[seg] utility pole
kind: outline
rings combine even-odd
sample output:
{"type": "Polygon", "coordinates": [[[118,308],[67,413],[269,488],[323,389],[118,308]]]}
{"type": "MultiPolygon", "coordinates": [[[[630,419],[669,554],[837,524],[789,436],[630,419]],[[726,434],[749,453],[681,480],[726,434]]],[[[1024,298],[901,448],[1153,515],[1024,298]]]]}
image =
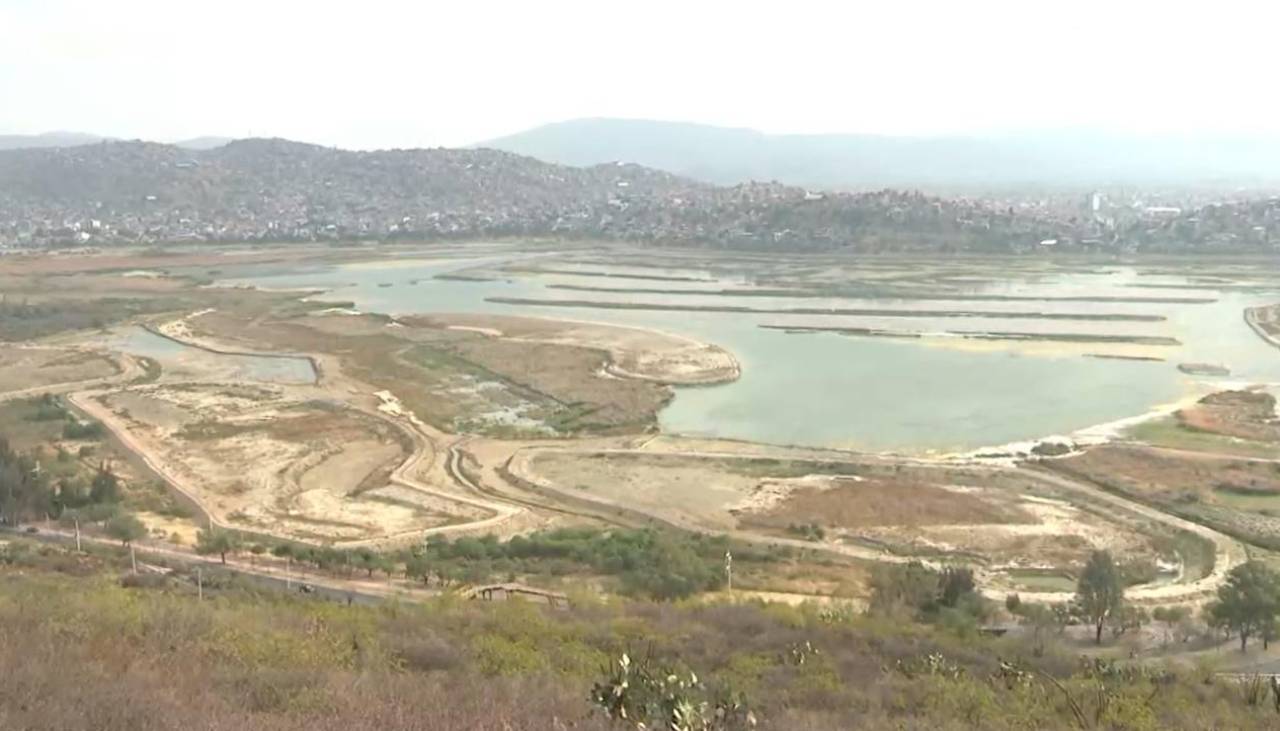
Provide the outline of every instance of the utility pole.
{"type": "Polygon", "coordinates": [[[731,594],[733,590],[732,579],[732,557],[731,552],[727,550],[725,554],[725,572],[727,584],[727,591],[731,594]]]}
{"type": "Polygon", "coordinates": [[[286,589],[287,591],[291,590],[291,556],[286,556],[286,566],[285,577],[286,589]]]}
{"type": "Polygon", "coordinates": [[[135,547],[131,541],[129,545],[130,549],[130,553],[132,568],[132,573],[136,575],[137,573],[137,565],[135,547]]]}
{"type": "Polygon", "coordinates": [[[77,516],[74,520],[76,549],[77,553],[82,553],[80,526],[78,518],[77,516]]]}

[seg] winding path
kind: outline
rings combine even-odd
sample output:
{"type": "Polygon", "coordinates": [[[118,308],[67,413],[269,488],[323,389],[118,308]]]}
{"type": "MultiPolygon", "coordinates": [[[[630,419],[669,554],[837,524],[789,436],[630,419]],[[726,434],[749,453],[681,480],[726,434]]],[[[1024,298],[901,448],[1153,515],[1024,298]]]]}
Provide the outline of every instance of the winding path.
{"type": "MultiPolygon", "coordinates": [[[[722,529],[699,525],[696,521],[599,498],[567,493],[533,474],[528,461],[539,452],[565,448],[529,447],[516,449],[507,464],[512,476],[537,488],[536,492],[503,476],[506,489],[499,490],[479,484],[462,470],[463,447],[469,439],[437,431],[411,413],[396,409],[381,409],[350,403],[350,407],[395,427],[407,437],[412,446],[409,456],[391,472],[390,483],[440,499],[453,501],[484,511],[488,517],[461,523],[416,529],[333,544],[341,548],[374,547],[421,540],[427,536],[488,532],[533,509],[571,513],[624,524],[652,522],[703,534],[724,534],[722,529]],[[532,499],[543,491],[555,494],[546,500],[532,499]]],[[[1092,484],[1041,469],[1022,467],[1012,468],[1029,478],[1071,492],[1093,503],[1200,536],[1214,545],[1214,569],[1206,576],[1191,582],[1132,587],[1126,594],[1134,602],[1152,604],[1203,601],[1222,584],[1228,571],[1248,559],[1243,544],[1217,531],[1108,492],[1092,484]]],[[[126,366],[119,375],[100,383],[67,384],[69,401],[85,413],[102,422],[123,445],[135,454],[170,486],[197,505],[201,502],[168,467],[161,456],[142,443],[95,397],[106,392],[109,384],[128,380],[135,375],[126,366]],[[99,387],[84,391],[85,385],[99,387]]],[[[867,561],[903,563],[919,559],[867,546],[813,542],[797,538],[777,537],[741,530],[729,530],[727,535],[750,544],[793,547],[867,561]]],[[[330,356],[309,353],[323,382],[340,383],[351,393],[370,394],[370,386],[347,378],[330,356]]],[[[1023,597],[1040,602],[1070,601],[1071,594],[1063,592],[1019,592],[1023,597]]],[[[690,450],[679,454],[694,458],[751,457],[740,453],[690,450]]],[[[980,573],[984,594],[1001,600],[1009,589],[994,585],[980,573]]],[[[182,338],[181,342],[193,347],[210,348],[195,338],[182,338]]],[[[210,523],[228,529],[237,528],[211,516],[210,523]]],[[[637,453],[636,449],[611,449],[598,451],[637,453]]],[[[139,370],[137,364],[126,356],[125,364],[139,370]]],[[[820,461],[813,458],[794,457],[798,461],[820,461]]]]}
{"type": "MultiPolygon", "coordinates": [[[[1209,598],[1223,582],[1231,569],[1249,559],[1243,543],[1213,529],[1113,494],[1093,485],[1044,470],[1023,466],[1012,469],[1028,478],[1074,493],[1091,502],[1102,505],[1176,529],[1190,532],[1210,542],[1215,550],[1213,570],[1206,576],[1186,583],[1149,584],[1132,587],[1125,592],[1128,600],[1141,604],[1165,604],[1199,602],[1209,598]]],[[[541,449],[525,449],[511,459],[511,472],[522,480],[571,499],[597,503],[603,506],[645,513],[655,521],[685,530],[707,534],[726,534],[736,539],[758,545],[776,545],[830,553],[861,560],[901,564],[921,559],[869,547],[830,543],[816,543],[802,539],[767,536],[747,531],[713,529],[669,515],[660,515],[593,496],[570,495],[532,474],[528,463],[541,449]]],[[[1043,603],[1058,603],[1070,601],[1074,594],[1066,592],[1040,592],[1017,589],[1017,593],[1025,599],[1043,603]]],[[[978,571],[984,596],[1001,601],[1012,589],[990,584],[990,579],[978,571]]],[[[709,451],[679,452],[684,457],[714,458],[743,458],[743,454],[709,451]]],[[[635,454],[637,450],[617,449],[592,451],[635,454]]],[[[940,565],[940,561],[926,561],[927,565],[940,565]]],[[[797,457],[795,461],[821,461],[797,457]]]]}

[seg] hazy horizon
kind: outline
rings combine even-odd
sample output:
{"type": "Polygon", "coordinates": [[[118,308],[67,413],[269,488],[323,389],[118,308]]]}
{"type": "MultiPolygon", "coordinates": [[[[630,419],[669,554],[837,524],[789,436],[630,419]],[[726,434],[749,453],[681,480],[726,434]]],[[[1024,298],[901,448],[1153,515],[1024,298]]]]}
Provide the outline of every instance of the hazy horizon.
{"type": "Polygon", "coordinates": [[[293,2],[263,4],[232,0],[214,7],[144,0],[106,4],[72,0],[10,3],[0,9],[0,91],[10,112],[0,124],[0,135],[68,130],[112,137],[173,141],[209,135],[281,137],[354,149],[469,145],[539,125],[584,117],[670,120],[757,130],[769,134],[853,133],[920,136],[984,135],[1047,129],[1102,130],[1123,134],[1280,136],[1280,100],[1267,93],[1271,30],[1280,22],[1280,8],[1218,2],[1212,15],[1142,1],[1119,7],[1096,1],[1038,7],[1013,2],[884,4],[853,8],[821,2],[747,7],[718,1],[690,5],[659,1],[637,14],[578,0],[537,4],[485,2],[437,7],[371,0],[354,11],[293,2]]]}

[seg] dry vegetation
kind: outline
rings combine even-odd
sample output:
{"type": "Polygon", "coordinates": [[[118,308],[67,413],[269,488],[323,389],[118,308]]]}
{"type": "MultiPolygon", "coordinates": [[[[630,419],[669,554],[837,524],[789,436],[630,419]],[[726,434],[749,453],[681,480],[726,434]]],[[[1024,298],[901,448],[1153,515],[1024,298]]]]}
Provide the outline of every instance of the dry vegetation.
{"type": "Polygon", "coordinates": [[[408,325],[379,317],[334,314],[246,323],[233,314],[216,312],[193,321],[196,332],[270,348],[336,356],[349,376],[396,394],[407,408],[435,427],[446,431],[529,437],[557,434],[639,432],[655,424],[657,411],[670,399],[670,390],[655,382],[608,377],[603,371],[609,357],[605,351],[592,348],[489,336],[475,331],[408,325]]]}
{"type": "Polygon", "coordinates": [[[1055,470],[1091,481],[1116,492],[1205,524],[1246,541],[1266,547],[1280,547],[1280,464],[1261,460],[1163,451],[1135,445],[1105,445],[1092,448],[1083,454],[1046,463],[1055,470]]]}
{"type": "Polygon", "coordinates": [[[739,367],[733,355],[722,348],[680,336],[647,329],[543,318],[469,314],[448,314],[403,319],[406,324],[467,330],[501,338],[588,348],[608,352],[607,370],[620,376],[673,384],[702,385],[735,380],[739,374],[739,367]]]}
{"type": "Polygon", "coordinates": [[[1108,549],[1136,560],[1173,559],[1156,538],[1160,531],[1134,518],[1078,504],[1051,487],[1023,474],[996,469],[893,464],[874,461],[846,462],[631,452],[584,452],[546,449],[519,453],[509,468],[531,484],[574,499],[633,509],[673,524],[697,530],[744,531],[755,535],[806,539],[831,550],[848,551],[860,546],[868,557],[880,552],[933,557],[945,556],[992,566],[1074,570],[1090,549],[1108,549]]]}
{"type": "Polygon", "coordinates": [[[1194,406],[1176,413],[1179,424],[1186,429],[1245,440],[1272,443],[1280,442],[1280,423],[1276,411],[1276,400],[1271,394],[1260,391],[1226,391],[1207,395],[1194,406]]]}
{"type": "Polygon", "coordinates": [[[0,398],[6,393],[98,379],[118,374],[120,370],[114,361],[102,353],[74,349],[0,346],[0,398]]]}
{"type": "Polygon", "coordinates": [[[1106,665],[1085,667],[1056,648],[1037,653],[1027,640],[995,640],[923,627],[902,618],[868,618],[837,610],[721,604],[686,607],[638,602],[547,611],[519,602],[493,605],[442,600],[423,606],[344,607],[319,601],[261,596],[216,573],[205,573],[206,601],[196,602],[192,585],[181,579],[109,578],[115,559],[93,559],[24,546],[7,548],[0,564],[0,661],[7,670],[0,692],[0,727],[36,731],[111,731],[447,729],[506,731],[556,729],[622,729],[589,703],[590,690],[625,651],[639,662],[695,672],[700,681],[692,697],[747,705],[762,729],[1012,729],[1077,727],[1072,701],[1093,727],[1135,729],[1272,728],[1276,717],[1268,704],[1248,705],[1235,683],[1161,668],[1146,673],[1106,665]],[[1001,674],[1001,660],[1025,671],[1001,674]]]}

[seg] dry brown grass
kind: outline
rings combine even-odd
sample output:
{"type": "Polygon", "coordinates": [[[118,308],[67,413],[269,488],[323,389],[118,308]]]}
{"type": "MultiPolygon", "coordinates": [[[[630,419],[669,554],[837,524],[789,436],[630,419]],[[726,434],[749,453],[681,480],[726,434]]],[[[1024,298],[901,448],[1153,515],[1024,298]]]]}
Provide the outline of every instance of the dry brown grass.
{"type": "Polygon", "coordinates": [[[988,499],[976,494],[919,482],[881,480],[873,478],[864,481],[834,480],[832,486],[826,489],[805,487],[795,489],[777,505],[766,512],[746,515],[746,523],[770,527],[783,527],[797,523],[812,523],[839,528],[861,528],[879,526],[895,526],[914,527],[949,524],[999,524],[1036,522],[1033,517],[1011,505],[988,499]]]}
{"type": "Polygon", "coordinates": [[[1159,499],[1211,499],[1214,492],[1222,489],[1246,492],[1273,493],[1280,495],[1280,471],[1275,464],[1261,461],[1168,453],[1137,446],[1119,445],[1104,445],[1089,449],[1085,453],[1049,463],[1053,467],[1065,470],[1103,484],[1111,485],[1136,494],[1159,499]]]}
{"type": "Polygon", "coordinates": [[[244,317],[217,313],[196,320],[192,326],[217,338],[251,343],[260,349],[329,354],[338,357],[347,376],[395,393],[405,407],[440,430],[452,430],[504,405],[525,404],[533,417],[560,431],[630,432],[642,430],[655,422],[657,411],[670,399],[670,389],[655,383],[604,377],[600,373],[609,356],[603,351],[573,346],[493,338],[474,333],[427,327],[387,327],[384,319],[356,316],[310,317],[245,321],[244,317]],[[474,385],[485,382],[502,385],[502,394],[478,398],[474,385]]]}
{"type": "Polygon", "coordinates": [[[1265,442],[1280,442],[1280,425],[1277,421],[1275,398],[1268,393],[1248,390],[1220,392],[1208,395],[1193,406],[1179,411],[1176,415],[1178,422],[1187,429],[1249,440],[1265,442]]]}

